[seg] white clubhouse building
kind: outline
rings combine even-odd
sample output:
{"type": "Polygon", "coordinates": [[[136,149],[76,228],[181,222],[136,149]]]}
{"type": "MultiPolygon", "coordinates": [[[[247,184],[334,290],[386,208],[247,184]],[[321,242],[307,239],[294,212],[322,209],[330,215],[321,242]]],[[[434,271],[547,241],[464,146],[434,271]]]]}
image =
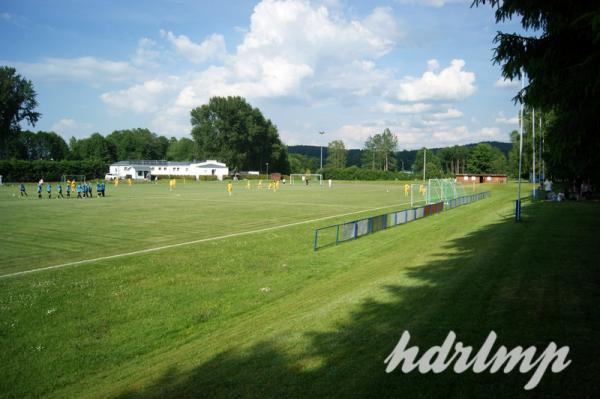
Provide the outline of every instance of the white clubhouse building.
{"type": "Polygon", "coordinates": [[[152,160],[129,160],[118,162],[110,165],[109,170],[109,175],[123,179],[129,178],[134,179],[147,179],[151,176],[166,177],[188,176],[195,177],[197,181],[201,176],[216,176],[218,180],[221,180],[230,173],[226,164],[213,160],[189,162],[179,162],[152,160]]]}

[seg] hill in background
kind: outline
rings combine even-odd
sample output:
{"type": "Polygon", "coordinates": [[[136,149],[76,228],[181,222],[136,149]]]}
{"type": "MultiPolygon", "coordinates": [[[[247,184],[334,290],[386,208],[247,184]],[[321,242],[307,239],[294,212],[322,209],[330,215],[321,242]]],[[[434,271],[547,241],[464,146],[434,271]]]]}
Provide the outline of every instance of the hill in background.
{"type": "MultiPolygon", "coordinates": [[[[321,147],[317,146],[303,145],[288,146],[288,152],[291,154],[297,154],[313,158],[320,159],[321,147]]],[[[398,165],[404,164],[404,170],[410,170],[415,160],[416,155],[419,150],[415,149],[416,150],[403,150],[395,153],[398,165]]],[[[347,166],[361,166],[362,149],[349,149],[347,152],[347,166]]],[[[507,157],[512,145],[511,143],[492,141],[481,142],[489,144],[493,147],[497,148],[507,157]]],[[[428,148],[428,151],[432,151],[436,153],[441,150],[449,147],[440,147],[438,148],[428,148]]],[[[323,146],[323,162],[325,163],[327,156],[327,147],[323,146]]],[[[461,147],[471,148],[481,143],[473,143],[471,144],[462,145],[461,147]]]]}

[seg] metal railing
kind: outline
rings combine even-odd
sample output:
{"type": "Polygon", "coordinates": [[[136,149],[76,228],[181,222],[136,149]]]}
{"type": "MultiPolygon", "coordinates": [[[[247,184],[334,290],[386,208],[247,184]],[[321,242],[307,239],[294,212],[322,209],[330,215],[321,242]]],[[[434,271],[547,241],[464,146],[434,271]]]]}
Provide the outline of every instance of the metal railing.
{"type": "Polygon", "coordinates": [[[491,194],[489,191],[470,195],[413,208],[391,212],[338,224],[331,225],[315,229],[313,243],[314,250],[338,244],[346,241],[355,240],[363,236],[375,233],[382,230],[404,224],[451,209],[483,199],[488,198],[491,194]]]}

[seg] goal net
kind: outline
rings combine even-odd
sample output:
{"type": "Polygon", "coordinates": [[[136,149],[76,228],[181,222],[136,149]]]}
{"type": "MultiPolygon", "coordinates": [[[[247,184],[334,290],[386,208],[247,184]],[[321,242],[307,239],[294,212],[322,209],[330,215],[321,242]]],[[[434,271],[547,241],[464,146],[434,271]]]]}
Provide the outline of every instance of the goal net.
{"type": "Polygon", "coordinates": [[[454,179],[429,179],[427,186],[427,204],[444,201],[445,202],[464,196],[465,196],[464,188],[461,184],[457,184],[454,179]]]}
{"type": "Polygon", "coordinates": [[[320,174],[291,174],[290,177],[290,184],[293,185],[297,185],[301,184],[306,185],[308,180],[308,184],[313,184],[318,183],[316,184],[322,185],[322,175],[320,174]]]}
{"type": "Polygon", "coordinates": [[[80,182],[85,182],[86,180],[86,176],[84,175],[62,175],[61,180],[62,183],[64,183],[68,181],[73,182],[71,181],[80,182]]]}
{"type": "Polygon", "coordinates": [[[410,201],[411,207],[413,207],[427,203],[427,185],[423,183],[414,184],[414,183],[410,185],[410,201]]]}

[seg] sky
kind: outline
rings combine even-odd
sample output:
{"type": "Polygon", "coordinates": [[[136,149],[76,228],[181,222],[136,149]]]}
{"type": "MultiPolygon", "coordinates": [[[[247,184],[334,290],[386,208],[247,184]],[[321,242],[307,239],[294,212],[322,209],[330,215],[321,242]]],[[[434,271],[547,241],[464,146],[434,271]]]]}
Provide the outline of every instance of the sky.
{"type": "Polygon", "coordinates": [[[398,150],[472,143],[482,141],[509,141],[509,133],[518,127],[518,110],[513,101],[521,82],[502,80],[500,66],[492,63],[495,32],[522,32],[517,20],[496,25],[492,8],[487,5],[471,9],[469,0],[310,1],[300,0],[225,1],[181,0],[143,1],[137,0],[1,0],[0,5],[0,65],[14,66],[19,74],[33,82],[42,116],[33,130],[55,131],[65,139],[86,137],[95,132],[106,135],[115,130],[141,127],[168,137],[191,137],[190,111],[216,96],[242,96],[276,125],[284,144],[324,145],[333,140],[343,140],[347,148],[362,148],[366,139],[388,128],[398,137],[398,150]]]}

